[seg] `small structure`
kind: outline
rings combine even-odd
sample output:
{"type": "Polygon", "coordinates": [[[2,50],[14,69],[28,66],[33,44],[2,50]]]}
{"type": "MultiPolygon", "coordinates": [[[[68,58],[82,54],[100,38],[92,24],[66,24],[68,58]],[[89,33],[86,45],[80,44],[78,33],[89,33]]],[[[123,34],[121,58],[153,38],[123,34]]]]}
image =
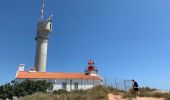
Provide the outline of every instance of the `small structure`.
{"type": "MultiPolygon", "coordinates": [[[[69,91],[77,89],[88,89],[93,87],[94,86],[98,85],[102,85],[102,79],[97,73],[94,66],[93,67],[92,69],[90,66],[92,65],[88,63],[89,66],[88,66],[86,71],[84,72],[86,73],[78,73],[62,72],[64,73],[56,72],[39,72],[35,70],[32,69],[28,71],[24,71],[24,66],[23,64],[19,66],[19,69],[16,74],[15,81],[20,83],[28,79],[29,80],[46,80],[47,82],[51,82],[53,85],[52,91],[54,90],[63,89],[69,91]]],[[[93,60],[88,61],[90,62],[93,60]]]]}

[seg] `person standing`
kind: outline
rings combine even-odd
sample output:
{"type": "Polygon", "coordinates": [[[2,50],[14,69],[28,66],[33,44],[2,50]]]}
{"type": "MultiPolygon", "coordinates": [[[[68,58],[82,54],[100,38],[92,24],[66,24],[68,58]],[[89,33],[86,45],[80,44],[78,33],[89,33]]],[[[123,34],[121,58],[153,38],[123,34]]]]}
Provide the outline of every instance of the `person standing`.
{"type": "Polygon", "coordinates": [[[132,85],[133,89],[136,94],[140,94],[139,93],[138,83],[134,80],[132,80],[132,85]]]}

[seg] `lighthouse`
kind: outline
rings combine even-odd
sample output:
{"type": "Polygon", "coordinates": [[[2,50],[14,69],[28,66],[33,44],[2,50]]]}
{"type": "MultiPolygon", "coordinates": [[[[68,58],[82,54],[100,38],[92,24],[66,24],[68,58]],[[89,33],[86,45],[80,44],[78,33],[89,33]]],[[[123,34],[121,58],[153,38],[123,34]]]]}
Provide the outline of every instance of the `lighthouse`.
{"type": "Polygon", "coordinates": [[[40,21],[38,22],[37,27],[37,34],[35,38],[36,42],[36,52],[35,63],[34,68],[35,66],[36,71],[40,72],[44,72],[46,71],[46,67],[47,51],[48,43],[49,35],[52,31],[52,24],[51,19],[52,15],[49,16],[47,20],[44,20],[44,0],[42,0],[41,9],[40,21]]]}
{"type": "Polygon", "coordinates": [[[86,70],[85,69],[85,74],[88,75],[97,75],[98,73],[98,71],[94,65],[96,63],[92,60],[89,60],[88,62],[88,66],[86,70]]]}

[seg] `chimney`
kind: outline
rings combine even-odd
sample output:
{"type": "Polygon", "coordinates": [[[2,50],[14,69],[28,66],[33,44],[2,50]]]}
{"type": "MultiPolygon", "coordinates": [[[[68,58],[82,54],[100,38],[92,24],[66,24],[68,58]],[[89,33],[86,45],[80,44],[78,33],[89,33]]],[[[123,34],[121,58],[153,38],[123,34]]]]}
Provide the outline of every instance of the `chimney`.
{"type": "Polygon", "coordinates": [[[24,71],[25,64],[19,64],[19,68],[18,71],[24,71]]]}

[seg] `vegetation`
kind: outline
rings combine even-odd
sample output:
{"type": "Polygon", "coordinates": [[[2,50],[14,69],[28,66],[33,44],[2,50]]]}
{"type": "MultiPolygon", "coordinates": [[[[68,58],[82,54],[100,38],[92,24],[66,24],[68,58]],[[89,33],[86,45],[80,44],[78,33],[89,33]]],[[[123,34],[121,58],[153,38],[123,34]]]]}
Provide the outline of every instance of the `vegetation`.
{"type": "Polygon", "coordinates": [[[65,90],[59,89],[61,90],[54,91],[49,93],[49,92],[46,91],[52,86],[52,84],[45,81],[34,81],[26,80],[25,82],[19,83],[14,82],[8,83],[4,85],[0,86],[0,99],[7,99],[5,98],[12,99],[13,97],[17,97],[18,99],[16,100],[108,100],[107,94],[110,93],[112,93],[116,95],[122,95],[123,98],[127,98],[129,99],[137,97],[135,96],[144,97],[152,97],[161,98],[165,98],[165,100],[170,100],[170,94],[166,93],[162,93],[158,92],[157,91],[156,89],[152,89],[148,87],[139,88],[139,94],[134,95],[136,94],[134,92],[131,88],[129,91],[125,91],[119,90],[109,86],[110,87],[101,86],[103,85],[96,86],[90,89],[84,90],[73,90],[69,92],[65,90]]]}
{"type": "Polygon", "coordinates": [[[106,88],[103,86],[96,86],[90,89],[84,90],[75,90],[68,92],[64,90],[61,90],[55,91],[52,93],[37,93],[23,97],[19,98],[19,100],[108,100],[107,93],[107,88],[106,88]]]}
{"type": "Polygon", "coordinates": [[[136,96],[143,97],[150,97],[161,98],[165,98],[165,100],[170,100],[170,94],[166,93],[157,92],[157,89],[153,89],[148,87],[141,87],[143,88],[139,88],[139,93],[137,94],[136,95],[132,89],[130,89],[130,90],[123,93],[122,97],[125,98],[135,98],[136,96]]]}
{"type": "Polygon", "coordinates": [[[1,99],[5,99],[7,98],[12,99],[14,97],[20,97],[32,94],[38,92],[46,92],[47,89],[51,87],[51,84],[48,82],[40,80],[36,81],[33,81],[27,80],[21,83],[18,83],[13,81],[10,83],[8,83],[4,85],[0,86],[0,97],[1,99]]]}

